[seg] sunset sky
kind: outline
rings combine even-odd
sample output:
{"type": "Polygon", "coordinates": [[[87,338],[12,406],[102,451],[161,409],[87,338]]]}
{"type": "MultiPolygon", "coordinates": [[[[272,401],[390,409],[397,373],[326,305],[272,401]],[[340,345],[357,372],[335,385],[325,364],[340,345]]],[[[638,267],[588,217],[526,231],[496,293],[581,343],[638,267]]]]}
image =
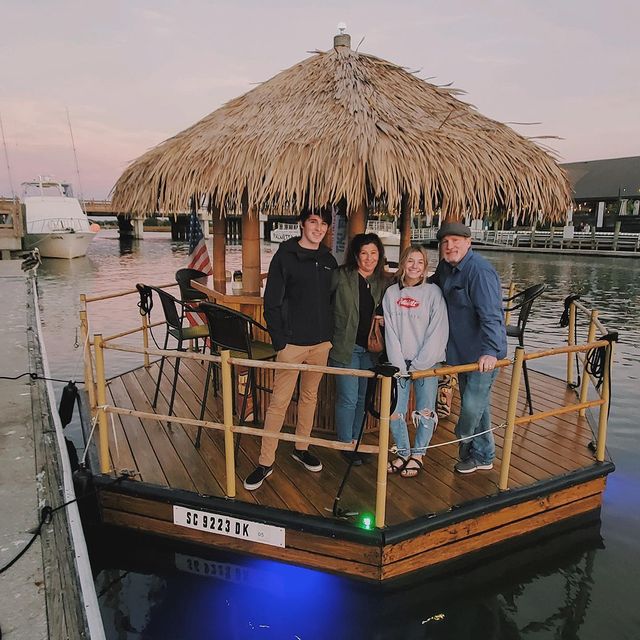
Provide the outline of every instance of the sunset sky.
{"type": "MultiPolygon", "coordinates": [[[[20,193],[19,183],[42,173],[78,184],[66,112],[68,107],[74,136],[84,197],[105,198],[126,164],[153,146],[318,49],[330,49],[338,22],[346,22],[353,47],[402,65],[435,84],[449,84],[466,91],[462,99],[475,105],[483,115],[508,123],[540,123],[513,127],[527,136],[559,136],[562,140],[541,140],[557,152],[560,162],[640,155],[640,82],[638,78],[640,3],[632,0],[521,0],[379,1],[235,0],[125,2],[2,0],[0,51],[0,109],[14,191],[20,193]]],[[[0,153],[0,195],[12,195],[4,152],[0,153]]]]}

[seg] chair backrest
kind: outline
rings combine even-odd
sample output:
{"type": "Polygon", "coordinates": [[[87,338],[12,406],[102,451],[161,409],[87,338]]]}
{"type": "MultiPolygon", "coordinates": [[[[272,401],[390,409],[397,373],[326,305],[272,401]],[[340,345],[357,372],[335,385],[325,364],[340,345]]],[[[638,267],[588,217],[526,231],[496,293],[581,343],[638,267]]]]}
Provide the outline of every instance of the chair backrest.
{"type": "Polygon", "coordinates": [[[152,286],[148,287],[159,296],[166,322],[170,326],[176,329],[182,329],[184,316],[182,303],[173,296],[162,289],[152,286]]]}
{"type": "Polygon", "coordinates": [[[253,357],[251,348],[253,319],[240,312],[211,302],[203,302],[198,306],[197,310],[206,316],[209,327],[209,335],[212,347],[219,349],[228,349],[247,353],[249,358],[253,357]]]}
{"type": "Polygon", "coordinates": [[[533,285],[516,294],[508,300],[514,304],[509,306],[509,310],[513,311],[518,310],[518,315],[517,326],[520,333],[524,332],[534,301],[546,290],[546,283],[533,285]]]}
{"type": "Polygon", "coordinates": [[[191,280],[196,280],[201,281],[205,286],[208,282],[208,275],[201,271],[194,269],[184,268],[178,270],[175,274],[175,278],[180,290],[180,296],[183,301],[206,300],[206,295],[190,286],[191,280]]]}

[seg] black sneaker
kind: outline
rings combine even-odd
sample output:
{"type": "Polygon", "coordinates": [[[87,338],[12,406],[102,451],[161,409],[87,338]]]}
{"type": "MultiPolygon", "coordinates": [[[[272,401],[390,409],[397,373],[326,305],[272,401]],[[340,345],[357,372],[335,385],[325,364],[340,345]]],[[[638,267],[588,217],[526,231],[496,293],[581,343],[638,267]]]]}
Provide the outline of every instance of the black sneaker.
{"type": "Polygon", "coordinates": [[[354,451],[350,451],[343,450],[341,453],[342,457],[348,462],[354,466],[359,466],[363,464],[363,461],[360,454],[354,451]]]}
{"type": "Polygon", "coordinates": [[[314,472],[318,472],[322,470],[323,466],[321,462],[317,457],[312,454],[307,450],[300,450],[294,449],[294,452],[291,454],[294,459],[302,464],[308,470],[314,472]]]}
{"type": "Polygon", "coordinates": [[[244,480],[243,486],[246,490],[252,491],[258,489],[262,485],[264,480],[272,474],[274,468],[260,465],[244,480]]]}

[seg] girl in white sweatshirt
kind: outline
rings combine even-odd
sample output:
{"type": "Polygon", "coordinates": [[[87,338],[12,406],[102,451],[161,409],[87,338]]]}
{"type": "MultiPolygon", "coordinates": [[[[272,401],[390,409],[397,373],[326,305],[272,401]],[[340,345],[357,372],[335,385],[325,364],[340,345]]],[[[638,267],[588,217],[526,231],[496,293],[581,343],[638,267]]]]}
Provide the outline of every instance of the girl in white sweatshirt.
{"type": "Polygon", "coordinates": [[[388,473],[398,473],[403,477],[414,477],[423,466],[422,459],[437,424],[437,415],[435,410],[438,382],[437,376],[412,380],[408,376],[411,372],[429,369],[444,361],[449,331],[446,303],[438,286],[426,282],[427,270],[427,253],[423,247],[411,246],[404,250],[400,258],[396,284],[388,288],[383,299],[386,350],[389,361],[408,377],[398,379],[397,405],[391,419],[390,427],[397,449],[398,456],[388,464],[388,473]],[[406,417],[411,384],[414,388],[415,410],[412,415],[416,430],[414,446],[410,446],[406,417]]]}

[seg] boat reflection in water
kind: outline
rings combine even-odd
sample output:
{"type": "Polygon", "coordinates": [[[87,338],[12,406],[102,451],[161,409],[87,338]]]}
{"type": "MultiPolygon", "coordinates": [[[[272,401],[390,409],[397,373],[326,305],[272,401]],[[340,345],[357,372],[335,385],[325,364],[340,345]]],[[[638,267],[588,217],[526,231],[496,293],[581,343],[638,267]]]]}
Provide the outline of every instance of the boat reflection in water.
{"type": "Polygon", "coordinates": [[[148,639],[268,638],[281,640],[423,638],[461,640],[497,638],[551,637],[576,638],[591,598],[593,560],[597,549],[602,547],[599,519],[591,514],[590,519],[571,522],[571,528],[522,539],[516,548],[511,543],[457,564],[382,586],[367,584],[330,574],[263,559],[206,551],[201,547],[177,546],[172,542],[155,540],[118,530],[102,529],[90,547],[95,550],[92,560],[101,610],[108,638],[137,637],[148,639]],[[535,608],[519,606],[521,598],[539,602],[535,608]]]}

